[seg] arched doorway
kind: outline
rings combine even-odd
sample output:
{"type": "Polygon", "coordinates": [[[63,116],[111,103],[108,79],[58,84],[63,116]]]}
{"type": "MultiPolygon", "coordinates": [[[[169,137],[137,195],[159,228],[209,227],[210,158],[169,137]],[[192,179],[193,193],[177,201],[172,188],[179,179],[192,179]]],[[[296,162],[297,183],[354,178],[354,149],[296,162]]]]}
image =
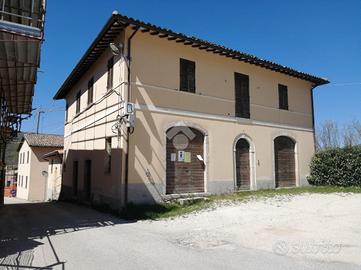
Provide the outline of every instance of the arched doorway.
{"type": "Polygon", "coordinates": [[[286,136],[280,136],[274,139],[274,144],[275,166],[275,187],[291,187],[296,185],[295,152],[295,142],[290,138],[286,136]]]}
{"type": "Polygon", "coordinates": [[[236,175],[236,186],[238,190],[249,190],[251,185],[251,177],[250,156],[250,145],[249,143],[246,139],[242,138],[237,141],[235,148],[235,153],[236,175]]]}
{"type": "Polygon", "coordinates": [[[198,130],[194,128],[182,126],[177,126],[168,129],[166,133],[167,140],[166,147],[166,194],[198,193],[204,192],[204,172],[205,168],[204,157],[204,134],[198,130]]]}

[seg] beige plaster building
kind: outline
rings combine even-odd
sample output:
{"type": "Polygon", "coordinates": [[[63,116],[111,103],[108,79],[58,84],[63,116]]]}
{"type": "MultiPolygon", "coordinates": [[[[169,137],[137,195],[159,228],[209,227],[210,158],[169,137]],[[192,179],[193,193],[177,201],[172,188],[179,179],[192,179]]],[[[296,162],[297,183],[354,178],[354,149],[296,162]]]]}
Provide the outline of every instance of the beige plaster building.
{"type": "Polygon", "coordinates": [[[47,201],[50,199],[47,194],[48,178],[47,180],[48,170],[48,161],[43,159],[43,156],[48,153],[55,150],[59,150],[63,148],[63,136],[58,135],[38,134],[29,133],[24,135],[22,141],[18,149],[19,154],[18,163],[17,195],[17,197],[23,199],[31,201],[47,201]]]}
{"type": "Polygon", "coordinates": [[[65,119],[64,163],[62,197],[108,205],[113,208],[119,208],[128,202],[143,203],[159,202],[175,197],[214,194],[243,190],[306,185],[309,168],[309,163],[314,151],[313,89],[329,81],[202,40],[181,34],[114,13],[85,54],[53,98],[66,100],[67,107],[65,119]],[[132,109],[131,103],[135,104],[135,118],[133,127],[133,114],[123,108],[132,109]]]}
{"type": "Polygon", "coordinates": [[[48,153],[43,156],[44,160],[48,161],[47,176],[46,196],[47,200],[58,200],[61,191],[62,177],[62,173],[63,153],[63,149],[59,150],[55,150],[48,153]]]}

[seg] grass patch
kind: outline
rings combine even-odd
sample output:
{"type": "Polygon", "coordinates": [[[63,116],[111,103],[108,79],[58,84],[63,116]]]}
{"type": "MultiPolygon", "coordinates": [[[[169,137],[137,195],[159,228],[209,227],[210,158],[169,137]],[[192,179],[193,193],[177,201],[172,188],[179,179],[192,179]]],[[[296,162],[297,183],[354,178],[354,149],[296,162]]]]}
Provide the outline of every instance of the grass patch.
{"type": "Polygon", "coordinates": [[[361,193],[361,187],[349,187],[327,186],[308,186],[306,187],[301,187],[277,189],[272,189],[252,191],[245,191],[220,195],[214,195],[207,197],[207,200],[198,201],[185,205],[180,204],[175,202],[171,203],[165,203],[153,205],[141,205],[129,204],[126,209],[121,213],[121,217],[127,219],[132,219],[143,220],[148,219],[155,220],[157,219],[174,217],[183,215],[211,207],[215,203],[225,201],[244,201],[253,198],[268,198],[280,195],[294,195],[308,193],[319,193],[323,194],[332,193],[361,193]]]}

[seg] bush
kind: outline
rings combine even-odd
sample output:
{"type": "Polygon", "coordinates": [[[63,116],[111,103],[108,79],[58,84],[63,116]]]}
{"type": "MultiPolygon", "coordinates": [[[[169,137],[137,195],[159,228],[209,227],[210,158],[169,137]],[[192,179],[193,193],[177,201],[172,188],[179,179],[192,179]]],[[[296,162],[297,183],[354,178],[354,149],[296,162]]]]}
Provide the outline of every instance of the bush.
{"type": "Polygon", "coordinates": [[[335,148],[323,150],[316,153],[313,158],[310,166],[311,172],[308,178],[309,183],[315,185],[324,185],[349,186],[357,186],[361,187],[361,147],[356,145],[355,147],[343,148],[335,148]]]}

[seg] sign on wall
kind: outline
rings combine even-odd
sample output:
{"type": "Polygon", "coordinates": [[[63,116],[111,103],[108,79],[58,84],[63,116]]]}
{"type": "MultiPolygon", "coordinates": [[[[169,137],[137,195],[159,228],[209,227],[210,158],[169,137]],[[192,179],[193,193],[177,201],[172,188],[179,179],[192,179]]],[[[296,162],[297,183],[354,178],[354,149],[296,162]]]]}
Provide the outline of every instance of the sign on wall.
{"type": "Polygon", "coordinates": [[[179,162],[183,162],[185,157],[185,151],[178,151],[178,160],[179,162]]]}

